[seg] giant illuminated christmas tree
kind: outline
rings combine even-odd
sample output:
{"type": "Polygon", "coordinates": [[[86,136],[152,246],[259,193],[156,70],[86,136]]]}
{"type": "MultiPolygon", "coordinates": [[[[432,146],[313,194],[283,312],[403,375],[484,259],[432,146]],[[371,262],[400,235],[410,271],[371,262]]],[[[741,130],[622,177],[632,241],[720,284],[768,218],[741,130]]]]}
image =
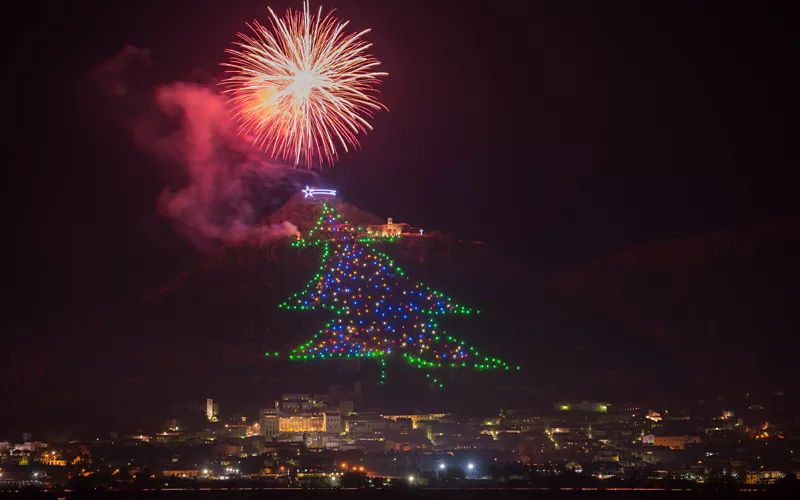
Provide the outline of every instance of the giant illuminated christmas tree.
{"type": "MultiPolygon", "coordinates": [[[[390,258],[372,245],[376,240],[392,242],[397,236],[370,235],[352,227],[328,205],[323,205],[321,216],[306,238],[292,244],[302,247],[316,245],[322,247],[322,261],[318,272],[304,288],[278,307],[288,309],[308,310],[323,309],[333,316],[314,337],[291,351],[290,360],[345,358],[373,358],[382,364],[381,383],[386,377],[385,367],[388,356],[400,355],[411,365],[425,369],[452,367],[479,370],[497,369],[510,370],[511,366],[497,358],[487,356],[459,339],[445,334],[436,321],[438,317],[449,314],[472,315],[478,312],[457,304],[444,295],[408,278],[390,258]]],[[[443,385],[429,372],[428,379],[437,386],[443,385]]]]}

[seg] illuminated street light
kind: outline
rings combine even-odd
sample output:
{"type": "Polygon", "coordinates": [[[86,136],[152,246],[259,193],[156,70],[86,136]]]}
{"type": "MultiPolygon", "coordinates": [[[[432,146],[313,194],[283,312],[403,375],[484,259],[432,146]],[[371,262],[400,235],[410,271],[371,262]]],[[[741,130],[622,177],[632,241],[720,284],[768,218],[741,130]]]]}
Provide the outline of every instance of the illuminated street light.
{"type": "Polygon", "coordinates": [[[467,468],[467,469],[471,471],[474,470],[474,464],[472,463],[468,463],[467,468]]]}
{"type": "Polygon", "coordinates": [[[439,467],[441,469],[439,470],[444,470],[446,467],[447,466],[443,463],[441,463],[439,467]]]}

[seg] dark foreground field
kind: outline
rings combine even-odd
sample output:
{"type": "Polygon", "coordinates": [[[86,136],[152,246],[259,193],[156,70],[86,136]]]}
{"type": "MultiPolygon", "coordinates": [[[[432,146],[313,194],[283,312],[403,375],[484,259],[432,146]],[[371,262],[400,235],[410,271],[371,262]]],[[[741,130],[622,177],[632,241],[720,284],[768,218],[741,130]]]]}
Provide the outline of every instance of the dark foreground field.
{"type": "Polygon", "coordinates": [[[642,489],[624,490],[543,490],[521,489],[461,489],[457,490],[441,489],[369,490],[319,490],[278,489],[274,490],[230,491],[177,490],[118,492],[20,492],[19,496],[29,498],[53,499],[90,497],[94,499],[123,500],[131,499],[154,500],[287,500],[295,499],[344,500],[356,499],[363,500],[382,499],[451,500],[530,499],[586,499],[590,500],[619,499],[646,499],[651,500],[670,499],[743,498],[753,499],[762,498],[800,498],[797,491],[780,490],[706,491],[646,490],[642,489]]]}

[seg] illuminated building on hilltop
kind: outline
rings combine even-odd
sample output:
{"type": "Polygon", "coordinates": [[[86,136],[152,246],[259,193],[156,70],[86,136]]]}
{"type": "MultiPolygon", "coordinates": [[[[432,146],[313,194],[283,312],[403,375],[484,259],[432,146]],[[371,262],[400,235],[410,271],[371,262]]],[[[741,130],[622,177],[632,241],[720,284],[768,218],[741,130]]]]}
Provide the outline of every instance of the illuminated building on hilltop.
{"type": "Polygon", "coordinates": [[[372,225],[367,227],[367,236],[393,237],[400,236],[401,234],[410,232],[410,225],[403,223],[394,223],[392,218],[388,218],[387,223],[379,225],[372,225]]]}

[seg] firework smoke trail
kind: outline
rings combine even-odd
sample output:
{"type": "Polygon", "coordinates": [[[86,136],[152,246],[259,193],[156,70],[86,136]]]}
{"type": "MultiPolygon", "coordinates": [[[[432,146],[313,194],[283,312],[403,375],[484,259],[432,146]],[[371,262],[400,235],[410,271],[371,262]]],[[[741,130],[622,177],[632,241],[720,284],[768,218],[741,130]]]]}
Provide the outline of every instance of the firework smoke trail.
{"type": "Polygon", "coordinates": [[[375,86],[386,73],[373,71],[381,63],[366,51],[372,46],[361,38],[370,30],[348,34],[344,32],[348,22],[341,22],[330,14],[322,16],[322,8],[313,16],[307,0],[303,3],[303,12],[288,10],[284,18],[278,18],[270,8],[272,30],[256,22],[250,27],[254,36],[239,33],[238,49],[227,50],[231,57],[225,65],[231,75],[222,82],[234,110],[241,134],[252,136],[254,146],[276,157],[298,164],[303,163],[310,168],[315,158],[321,165],[332,164],[338,157],[337,144],[347,153],[349,146],[359,146],[357,135],[373,129],[367,121],[374,112],[386,108],[377,100],[375,86]]]}

